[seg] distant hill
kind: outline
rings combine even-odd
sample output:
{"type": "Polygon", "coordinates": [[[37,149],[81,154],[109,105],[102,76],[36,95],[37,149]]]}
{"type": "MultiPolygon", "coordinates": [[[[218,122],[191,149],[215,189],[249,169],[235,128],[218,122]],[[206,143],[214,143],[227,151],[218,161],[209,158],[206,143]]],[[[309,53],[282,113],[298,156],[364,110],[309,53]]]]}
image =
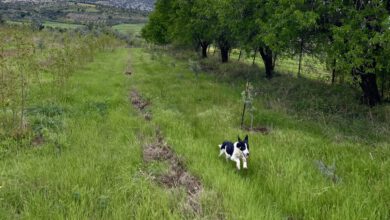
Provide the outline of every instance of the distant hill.
{"type": "Polygon", "coordinates": [[[5,20],[23,22],[29,22],[33,20],[44,22],[47,21],[82,25],[91,24],[112,26],[120,24],[132,24],[147,23],[147,16],[153,8],[150,6],[141,5],[136,2],[141,0],[133,0],[133,5],[130,0],[125,4],[120,4],[120,1],[105,1],[85,0],[81,1],[77,0],[70,1],[60,0],[0,0],[0,16],[5,20]]]}
{"type": "Polygon", "coordinates": [[[94,2],[97,4],[107,5],[112,6],[124,8],[133,9],[138,9],[144,11],[152,11],[154,7],[155,0],[106,0],[102,1],[98,0],[88,0],[83,2],[94,2]]]}
{"type": "Polygon", "coordinates": [[[0,0],[0,2],[10,3],[15,2],[31,2],[38,3],[59,2],[71,2],[88,3],[92,3],[100,5],[104,5],[122,8],[131,9],[137,9],[143,11],[152,11],[154,7],[155,0],[76,0],[72,1],[60,0],[0,0]]]}

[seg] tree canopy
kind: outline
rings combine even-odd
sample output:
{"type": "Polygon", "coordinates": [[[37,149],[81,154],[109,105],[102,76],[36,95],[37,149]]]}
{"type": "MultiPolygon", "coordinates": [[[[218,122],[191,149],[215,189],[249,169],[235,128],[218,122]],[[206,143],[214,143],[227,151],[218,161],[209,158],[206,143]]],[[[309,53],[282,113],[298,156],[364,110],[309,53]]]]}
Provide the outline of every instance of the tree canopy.
{"type": "Polygon", "coordinates": [[[382,0],[343,0],[329,1],[299,0],[157,0],[155,10],[150,14],[149,22],[142,31],[142,35],[147,41],[158,44],[180,43],[202,49],[202,57],[207,58],[207,49],[211,43],[220,49],[222,62],[229,62],[229,53],[232,49],[237,48],[259,52],[263,61],[267,78],[272,79],[277,56],[294,56],[299,55],[299,67],[304,54],[314,54],[332,70],[332,82],[336,75],[346,74],[358,81],[363,93],[363,101],[368,105],[373,106],[381,102],[381,96],[377,85],[378,81],[383,83],[388,81],[388,73],[390,69],[390,51],[389,47],[390,37],[390,2],[382,0]]]}

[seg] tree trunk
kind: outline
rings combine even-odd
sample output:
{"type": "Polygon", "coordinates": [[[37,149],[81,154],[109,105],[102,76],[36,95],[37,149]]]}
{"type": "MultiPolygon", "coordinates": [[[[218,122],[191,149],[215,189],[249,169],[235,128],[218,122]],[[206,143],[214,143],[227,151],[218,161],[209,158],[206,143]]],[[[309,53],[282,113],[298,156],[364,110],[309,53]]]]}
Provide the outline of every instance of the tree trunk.
{"type": "Polygon", "coordinates": [[[229,41],[228,41],[222,36],[218,41],[218,45],[220,49],[221,55],[221,59],[222,63],[227,63],[229,59],[229,52],[231,48],[230,45],[229,41]]]}
{"type": "Polygon", "coordinates": [[[205,42],[203,42],[202,44],[201,42],[202,54],[202,58],[207,58],[207,51],[209,44],[205,42]]]}
{"type": "Polygon", "coordinates": [[[220,47],[221,53],[222,64],[223,63],[227,63],[229,58],[229,48],[227,47],[220,47]]]}
{"type": "Polygon", "coordinates": [[[270,79],[273,77],[274,66],[273,57],[272,51],[269,47],[265,46],[266,47],[260,47],[259,49],[262,59],[263,60],[266,72],[266,76],[269,80],[270,79]]]}
{"type": "Polygon", "coordinates": [[[302,64],[303,50],[303,46],[304,42],[303,39],[301,39],[300,46],[299,62],[298,72],[299,73],[297,74],[299,79],[301,76],[301,71],[302,67],[301,69],[302,64]]]}
{"type": "Polygon", "coordinates": [[[361,80],[360,85],[362,89],[363,93],[363,102],[371,107],[372,107],[380,103],[381,102],[381,98],[379,92],[377,84],[376,75],[372,73],[369,73],[365,74],[360,74],[361,80]]]}
{"type": "Polygon", "coordinates": [[[334,59],[333,62],[332,71],[332,75],[331,84],[333,85],[335,83],[336,73],[336,59],[334,59]]]}

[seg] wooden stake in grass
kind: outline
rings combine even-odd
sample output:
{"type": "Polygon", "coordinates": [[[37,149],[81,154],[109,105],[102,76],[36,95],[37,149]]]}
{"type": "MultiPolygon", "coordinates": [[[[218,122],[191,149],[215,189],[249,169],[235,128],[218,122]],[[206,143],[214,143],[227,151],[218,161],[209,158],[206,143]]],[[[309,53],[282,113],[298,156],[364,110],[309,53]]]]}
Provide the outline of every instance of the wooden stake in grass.
{"type": "Polygon", "coordinates": [[[244,102],[243,110],[241,118],[241,126],[242,130],[244,127],[244,123],[245,113],[248,108],[251,117],[251,121],[250,128],[251,130],[253,127],[253,114],[255,109],[252,104],[253,103],[254,91],[252,84],[248,81],[247,81],[245,89],[241,94],[243,102],[244,102]]]}

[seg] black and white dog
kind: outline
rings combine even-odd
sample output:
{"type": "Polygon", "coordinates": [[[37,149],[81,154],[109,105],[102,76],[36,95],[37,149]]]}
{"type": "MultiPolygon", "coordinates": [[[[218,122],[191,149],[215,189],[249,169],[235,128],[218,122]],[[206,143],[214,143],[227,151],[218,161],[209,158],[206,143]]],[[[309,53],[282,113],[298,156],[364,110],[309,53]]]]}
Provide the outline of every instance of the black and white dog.
{"type": "Polygon", "coordinates": [[[236,162],[237,169],[240,170],[240,159],[242,159],[243,163],[243,168],[247,170],[247,159],[249,156],[249,152],[248,135],[246,135],[244,141],[241,140],[239,136],[238,137],[238,141],[234,143],[233,143],[229,141],[224,141],[220,146],[219,144],[220,152],[219,156],[225,154],[226,158],[236,162]]]}

